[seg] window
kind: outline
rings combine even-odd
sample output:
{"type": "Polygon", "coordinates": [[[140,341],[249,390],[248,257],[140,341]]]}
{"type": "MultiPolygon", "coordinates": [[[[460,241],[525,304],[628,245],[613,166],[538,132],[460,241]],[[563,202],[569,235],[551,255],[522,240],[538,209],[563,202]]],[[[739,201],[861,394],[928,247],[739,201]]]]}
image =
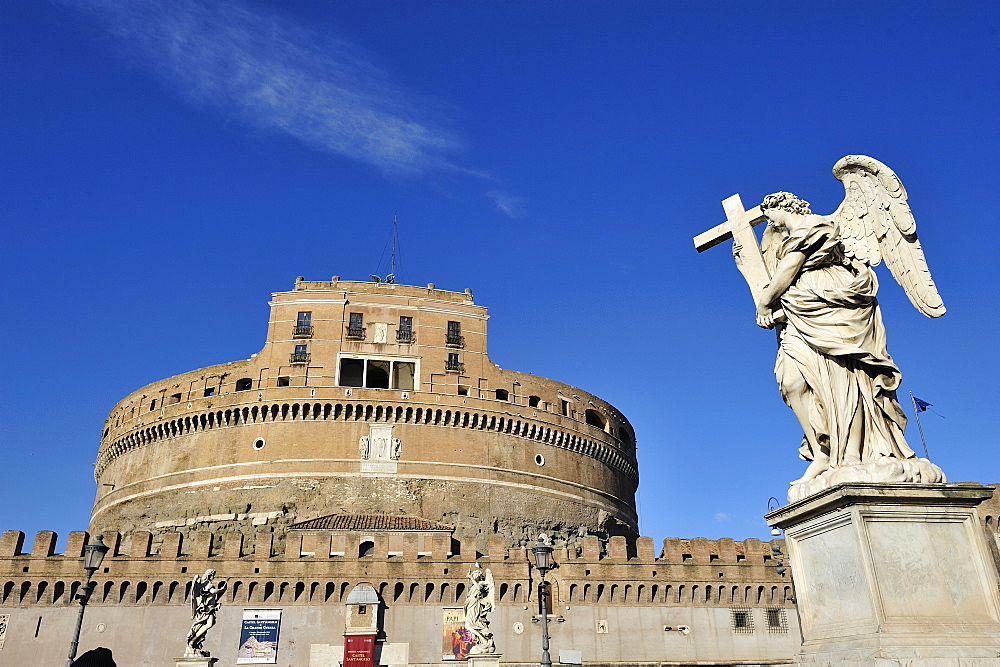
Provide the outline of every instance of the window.
{"type": "Polygon", "coordinates": [[[496,400],[505,401],[509,401],[509,391],[502,389],[496,389],[495,394],[496,400]]]}
{"type": "Polygon", "coordinates": [[[397,330],[397,342],[410,343],[414,342],[415,338],[413,331],[413,318],[410,316],[400,316],[399,321],[399,326],[397,330]]]}
{"type": "Polygon", "coordinates": [[[447,325],[446,344],[450,346],[464,347],[464,338],[461,334],[461,323],[457,321],[448,321],[447,325]]]}
{"type": "Polygon", "coordinates": [[[561,409],[561,414],[564,416],[569,416],[569,402],[564,399],[560,399],[561,409]]]}
{"type": "Polygon", "coordinates": [[[606,423],[604,417],[596,411],[588,408],[585,412],[585,419],[587,424],[598,428],[602,430],[606,430],[606,423]]]}
{"type": "Polygon", "coordinates": [[[151,411],[155,409],[156,407],[157,401],[156,399],[152,399],[150,403],[149,411],[150,410],[151,411]]]}
{"type": "Polygon", "coordinates": [[[346,387],[359,387],[384,389],[414,390],[416,362],[407,362],[391,360],[347,358],[340,358],[339,375],[339,386],[346,387]]]}
{"type": "Polygon", "coordinates": [[[294,364],[303,363],[308,363],[310,359],[310,356],[308,352],[308,344],[296,344],[293,352],[290,357],[290,363],[294,364]]]}
{"type": "Polygon", "coordinates": [[[359,558],[369,557],[374,555],[375,550],[375,546],[374,541],[370,540],[365,540],[360,543],[358,552],[359,558]]]}
{"type": "Polygon", "coordinates": [[[370,388],[388,389],[390,377],[390,361],[367,360],[367,370],[365,382],[365,387],[370,388]]]}
{"type": "Polygon", "coordinates": [[[459,354],[457,353],[448,353],[448,357],[446,363],[446,371],[461,372],[463,371],[463,365],[460,361],[459,354]]]}
{"type": "Polygon", "coordinates": [[[175,393],[170,396],[168,400],[168,405],[176,404],[180,402],[182,397],[182,393],[175,393]]]}
{"type": "Polygon", "coordinates": [[[737,633],[750,634],[754,632],[752,611],[749,607],[731,608],[731,619],[733,631],[737,633]]]}
{"type": "Polygon", "coordinates": [[[457,392],[459,396],[468,396],[469,392],[469,390],[467,386],[463,385],[459,385],[458,388],[457,392]]]}
{"type": "Polygon", "coordinates": [[[358,614],[361,615],[366,615],[367,613],[367,605],[358,605],[358,614]]]}
{"type": "Polygon", "coordinates": [[[311,311],[305,311],[301,312],[298,312],[295,328],[293,333],[294,337],[311,337],[313,334],[313,328],[311,322],[311,311]]]}
{"type": "Polygon", "coordinates": [[[528,406],[534,408],[539,406],[540,398],[539,396],[529,396],[528,401],[528,406]]]}
{"type": "Polygon", "coordinates": [[[349,313],[349,322],[347,332],[347,340],[365,340],[365,330],[363,326],[363,313],[349,313]]]}
{"type": "Polygon", "coordinates": [[[242,378],[236,381],[235,391],[239,392],[244,391],[250,390],[252,387],[252,378],[242,378]]]}
{"type": "Polygon", "coordinates": [[[214,396],[216,391],[214,387],[206,387],[204,391],[204,397],[207,397],[214,396]]]}
{"type": "Polygon", "coordinates": [[[785,610],[780,608],[767,608],[765,614],[768,631],[772,633],[788,633],[788,624],[785,610]]]}
{"type": "Polygon", "coordinates": [[[277,387],[286,387],[290,386],[290,376],[279,376],[277,379],[277,387]]]}

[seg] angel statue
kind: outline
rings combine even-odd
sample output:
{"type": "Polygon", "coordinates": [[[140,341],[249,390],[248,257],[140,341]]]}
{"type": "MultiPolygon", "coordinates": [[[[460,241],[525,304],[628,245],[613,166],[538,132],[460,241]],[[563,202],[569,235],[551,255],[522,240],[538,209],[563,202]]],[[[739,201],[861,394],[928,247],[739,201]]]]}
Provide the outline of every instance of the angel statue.
{"type": "Polygon", "coordinates": [[[918,458],[903,437],[907,419],[895,396],[902,376],[886,349],[886,336],[877,299],[878,281],[872,268],[883,260],[912,303],[922,314],[939,318],[946,310],[929,272],[903,185],[890,168],[869,157],[854,155],[838,160],[832,174],[845,184],[846,196],[833,215],[814,215],[807,202],[786,191],[766,196],[758,212],[745,212],[741,234],[732,223],[736,264],[752,282],[744,264],[749,257],[762,262],[766,282],[753,288],[759,327],[776,329],[778,345],[775,373],[782,397],[798,419],[804,433],[799,450],[801,458],[810,462],[801,478],[791,483],[790,502],[842,482],[946,482],[943,471],[925,458],[918,458]],[[757,248],[745,248],[741,238],[757,245],[749,225],[768,220],[757,256],[757,248]]]}
{"type": "Polygon", "coordinates": [[[473,645],[469,651],[469,655],[495,654],[496,649],[492,633],[489,628],[489,621],[486,615],[495,609],[495,584],[493,575],[489,567],[484,570],[477,563],[468,576],[472,583],[464,601],[465,628],[472,633],[473,645]]]}
{"type": "Polygon", "coordinates": [[[210,652],[202,649],[205,638],[209,629],[215,625],[222,597],[227,587],[226,581],[221,581],[213,586],[213,581],[217,571],[213,569],[208,569],[203,576],[195,575],[192,586],[191,594],[192,616],[194,620],[187,637],[187,647],[185,651],[185,656],[195,656],[210,657],[210,652]]]}

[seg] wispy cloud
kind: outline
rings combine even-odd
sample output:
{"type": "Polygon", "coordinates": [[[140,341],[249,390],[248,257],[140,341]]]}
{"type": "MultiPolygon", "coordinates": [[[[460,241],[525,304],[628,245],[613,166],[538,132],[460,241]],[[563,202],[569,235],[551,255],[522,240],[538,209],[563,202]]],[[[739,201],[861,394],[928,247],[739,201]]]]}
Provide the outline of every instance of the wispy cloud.
{"type": "MultiPolygon", "coordinates": [[[[403,90],[356,45],[303,26],[278,13],[232,0],[201,2],[193,0],[64,0],[68,5],[98,18],[118,39],[130,60],[139,62],[195,107],[212,109],[224,117],[264,130],[287,134],[312,149],[337,154],[376,167],[388,174],[417,175],[440,169],[473,174],[478,173],[455,165],[448,157],[461,147],[458,138],[430,121],[436,103],[403,90]]],[[[501,210],[515,209],[513,198],[495,199],[501,210]]]]}
{"type": "Polygon", "coordinates": [[[714,520],[717,522],[727,522],[732,520],[732,516],[725,513],[719,512],[714,514],[714,520]]]}
{"type": "Polygon", "coordinates": [[[511,217],[515,218],[520,217],[524,214],[525,202],[523,198],[509,195],[498,189],[494,189],[486,194],[495,204],[498,210],[511,217]]]}

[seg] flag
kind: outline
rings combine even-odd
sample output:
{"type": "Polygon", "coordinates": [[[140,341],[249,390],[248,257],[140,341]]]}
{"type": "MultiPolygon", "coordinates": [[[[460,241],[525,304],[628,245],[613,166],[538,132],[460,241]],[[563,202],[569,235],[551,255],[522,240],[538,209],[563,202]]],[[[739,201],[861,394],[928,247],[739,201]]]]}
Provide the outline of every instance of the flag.
{"type": "Polygon", "coordinates": [[[932,404],[914,396],[913,398],[916,408],[916,412],[922,412],[926,410],[934,404],[932,404]]]}

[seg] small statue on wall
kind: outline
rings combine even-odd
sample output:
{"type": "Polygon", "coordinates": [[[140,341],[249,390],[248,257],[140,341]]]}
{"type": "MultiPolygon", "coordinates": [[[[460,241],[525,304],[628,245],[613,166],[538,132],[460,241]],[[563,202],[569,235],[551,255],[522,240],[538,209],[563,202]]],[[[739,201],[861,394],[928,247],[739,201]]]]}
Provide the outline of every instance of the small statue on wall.
{"type": "Polygon", "coordinates": [[[489,621],[487,615],[495,609],[495,584],[492,572],[489,568],[482,570],[478,563],[468,576],[472,583],[466,596],[464,604],[465,620],[465,627],[472,633],[474,644],[468,653],[472,655],[495,654],[496,650],[492,632],[489,628],[489,621]]]}
{"type": "Polygon", "coordinates": [[[187,647],[185,651],[185,656],[193,656],[210,657],[210,652],[202,649],[208,630],[216,624],[218,611],[220,607],[222,597],[227,588],[227,583],[223,581],[213,584],[216,573],[215,569],[207,569],[204,575],[195,575],[192,585],[191,596],[192,614],[193,622],[187,637],[187,647]]]}

